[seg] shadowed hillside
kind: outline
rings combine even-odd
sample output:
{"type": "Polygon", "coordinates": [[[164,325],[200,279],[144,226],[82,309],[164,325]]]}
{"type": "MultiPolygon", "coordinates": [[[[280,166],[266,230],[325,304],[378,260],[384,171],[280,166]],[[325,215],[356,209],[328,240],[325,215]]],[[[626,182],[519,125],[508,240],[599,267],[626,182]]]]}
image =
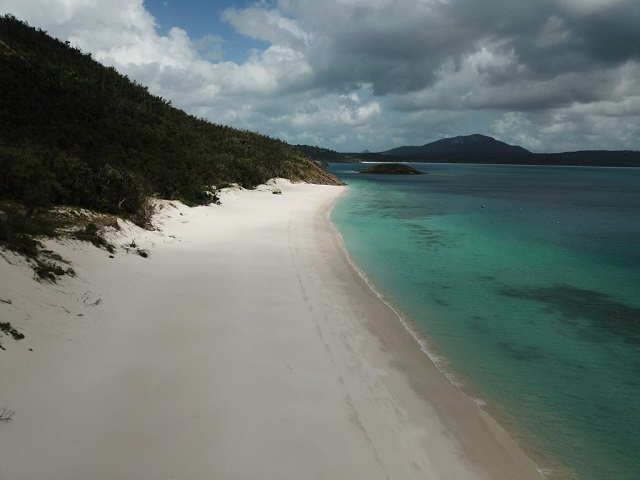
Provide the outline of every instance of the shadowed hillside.
{"type": "Polygon", "coordinates": [[[182,200],[189,204],[201,204],[215,200],[214,188],[235,182],[249,188],[275,177],[319,183],[341,183],[286,143],[259,134],[210,123],[172,107],[170,101],[151,95],[145,87],[96,62],[88,55],[11,16],[0,17],[0,196],[0,200],[20,201],[31,213],[59,204],[79,206],[136,219],[145,212],[145,202],[149,195],[182,200]]]}

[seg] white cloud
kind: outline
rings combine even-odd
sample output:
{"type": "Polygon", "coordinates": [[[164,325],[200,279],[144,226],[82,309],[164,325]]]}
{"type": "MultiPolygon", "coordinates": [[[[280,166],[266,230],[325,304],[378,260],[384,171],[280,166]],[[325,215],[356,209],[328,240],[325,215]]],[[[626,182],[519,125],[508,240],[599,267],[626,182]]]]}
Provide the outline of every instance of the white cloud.
{"type": "Polygon", "coordinates": [[[537,137],[531,135],[533,128],[532,123],[526,115],[518,112],[510,112],[503,115],[494,122],[491,127],[492,132],[497,136],[508,143],[517,144],[534,151],[541,147],[541,142],[537,137]]]}
{"type": "Polygon", "coordinates": [[[197,40],[194,45],[199,57],[204,60],[214,62],[220,61],[224,58],[223,49],[223,39],[218,35],[208,34],[197,40]]]}
{"type": "Polygon", "coordinates": [[[232,25],[241,33],[249,37],[264,41],[274,45],[285,46],[292,48],[308,46],[311,41],[311,36],[302,29],[295,20],[286,17],[276,10],[265,9],[256,6],[242,10],[232,9],[228,9],[223,12],[222,17],[232,25]]]}

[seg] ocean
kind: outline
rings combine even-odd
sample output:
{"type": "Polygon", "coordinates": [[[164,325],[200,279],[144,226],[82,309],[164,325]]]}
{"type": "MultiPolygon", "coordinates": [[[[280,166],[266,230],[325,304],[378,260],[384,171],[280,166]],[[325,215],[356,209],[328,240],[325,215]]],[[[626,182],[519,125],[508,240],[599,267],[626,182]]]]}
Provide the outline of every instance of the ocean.
{"type": "Polygon", "coordinates": [[[550,477],[583,480],[638,480],[640,467],[640,169],[439,164],[410,164],[430,174],[419,176],[365,175],[354,172],[362,165],[332,164],[329,169],[350,185],[350,192],[338,202],[331,216],[351,257],[383,296],[418,327],[427,338],[429,353],[440,369],[512,433],[550,477]]]}

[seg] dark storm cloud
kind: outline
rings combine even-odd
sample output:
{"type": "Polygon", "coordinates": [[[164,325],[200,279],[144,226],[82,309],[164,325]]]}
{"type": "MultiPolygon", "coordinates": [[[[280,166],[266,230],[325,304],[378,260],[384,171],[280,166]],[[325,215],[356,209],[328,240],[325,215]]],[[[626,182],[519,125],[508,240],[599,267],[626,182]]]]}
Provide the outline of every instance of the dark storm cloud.
{"type": "Polygon", "coordinates": [[[317,81],[331,83],[351,82],[370,83],[376,95],[417,91],[434,85],[443,66],[458,70],[465,59],[484,45],[490,45],[495,55],[508,54],[513,58],[511,68],[484,68],[479,71],[487,85],[525,84],[529,82],[556,81],[551,87],[560,89],[556,95],[545,93],[545,105],[555,96],[558,104],[568,101],[590,101],[602,94],[595,81],[593,94],[588,93],[589,82],[577,89],[566,85],[558,85],[558,80],[574,81],[568,73],[598,74],[600,70],[614,68],[628,61],[638,60],[640,53],[640,2],[602,2],[554,1],[523,2],[510,0],[469,1],[458,0],[419,8],[420,2],[391,2],[382,7],[368,9],[338,2],[333,9],[338,19],[326,25],[327,36],[311,48],[308,57],[318,73],[317,81]]]}
{"type": "Polygon", "coordinates": [[[342,4],[337,4],[335,13],[339,21],[327,22],[325,34],[319,34],[320,42],[308,53],[312,64],[318,69],[319,79],[328,81],[348,79],[353,82],[372,84],[375,95],[382,95],[393,92],[406,92],[418,90],[433,82],[437,71],[444,62],[455,59],[468,48],[469,39],[445,14],[441,8],[416,7],[415,2],[388,2],[383,7],[371,9],[357,8],[342,4]]]}

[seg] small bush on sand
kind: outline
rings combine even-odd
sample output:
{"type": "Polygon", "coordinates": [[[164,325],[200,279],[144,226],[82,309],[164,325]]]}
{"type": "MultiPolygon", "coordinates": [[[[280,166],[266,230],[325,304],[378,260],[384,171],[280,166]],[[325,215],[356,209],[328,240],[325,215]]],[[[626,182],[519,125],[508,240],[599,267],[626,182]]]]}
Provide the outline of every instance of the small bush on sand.
{"type": "Polygon", "coordinates": [[[12,420],[13,416],[15,413],[14,411],[9,409],[7,406],[3,406],[0,410],[0,422],[8,422],[12,420]]]}
{"type": "Polygon", "coordinates": [[[102,235],[99,227],[94,223],[92,222],[87,224],[84,228],[78,229],[73,235],[76,239],[90,242],[94,245],[99,248],[104,248],[110,253],[114,253],[114,247],[106,241],[102,235]]]}

